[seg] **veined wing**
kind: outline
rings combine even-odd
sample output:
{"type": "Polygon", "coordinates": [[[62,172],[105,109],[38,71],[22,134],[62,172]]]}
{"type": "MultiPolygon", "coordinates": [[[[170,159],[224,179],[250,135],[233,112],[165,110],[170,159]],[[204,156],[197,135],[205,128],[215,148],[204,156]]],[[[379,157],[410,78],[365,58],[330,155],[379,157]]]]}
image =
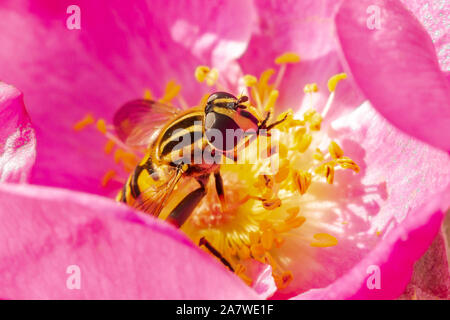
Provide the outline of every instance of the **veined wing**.
{"type": "Polygon", "coordinates": [[[132,207],[152,215],[158,217],[161,211],[167,200],[172,193],[175,187],[180,179],[182,175],[182,170],[179,168],[171,167],[171,169],[163,183],[157,185],[153,185],[149,187],[140,194],[138,198],[137,197],[132,205],[132,207]]]}
{"type": "Polygon", "coordinates": [[[170,105],[151,100],[142,99],[138,99],[126,103],[115,113],[113,121],[116,133],[121,140],[126,144],[130,146],[146,146],[150,144],[156,136],[158,132],[165,123],[179,114],[182,110],[170,105]]]}

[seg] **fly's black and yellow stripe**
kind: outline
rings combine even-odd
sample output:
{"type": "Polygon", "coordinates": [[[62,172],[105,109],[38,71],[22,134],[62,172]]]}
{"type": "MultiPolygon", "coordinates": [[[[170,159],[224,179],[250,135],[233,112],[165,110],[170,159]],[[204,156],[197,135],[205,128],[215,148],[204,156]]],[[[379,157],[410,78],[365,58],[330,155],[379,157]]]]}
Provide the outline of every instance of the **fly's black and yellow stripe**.
{"type": "Polygon", "coordinates": [[[173,175],[174,169],[186,162],[188,168],[185,172],[185,175],[198,176],[211,171],[211,165],[204,166],[195,162],[195,155],[202,155],[205,147],[209,146],[204,134],[204,111],[200,109],[192,109],[187,112],[181,114],[163,127],[154,142],[150,147],[146,155],[130,175],[126,183],[118,195],[116,200],[132,205],[141,194],[153,186],[164,186],[173,175]]]}
{"type": "Polygon", "coordinates": [[[174,163],[174,159],[180,158],[180,153],[184,152],[184,156],[191,157],[186,159],[179,159],[185,163],[194,163],[194,157],[195,151],[201,151],[208,144],[204,136],[204,114],[203,110],[193,110],[179,116],[162,129],[155,145],[155,155],[159,163],[176,165],[180,163],[174,163]]]}

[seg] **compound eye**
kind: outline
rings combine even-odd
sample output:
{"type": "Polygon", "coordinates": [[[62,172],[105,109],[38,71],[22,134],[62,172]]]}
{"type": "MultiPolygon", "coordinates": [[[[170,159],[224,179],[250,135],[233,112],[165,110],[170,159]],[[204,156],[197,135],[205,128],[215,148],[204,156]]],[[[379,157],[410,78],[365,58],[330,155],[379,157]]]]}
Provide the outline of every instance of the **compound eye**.
{"type": "Polygon", "coordinates": [[[211,145],[215,148],[219,150],[225,151],[232,150],[239,142],[243,136],[243,131],[233,119],[226,115],[221,114],[213,112],[206,114],[205,123],[205,133],[208,140],[211,145]]]}
{"type": "Polygon", "coordinates": [[[229,93],[225,92],[216,92],[212,94],[208,97],[207,103],[210,103],[217,99],[232,99],[237,100],[237,98],[233,95],[229,93]]]}

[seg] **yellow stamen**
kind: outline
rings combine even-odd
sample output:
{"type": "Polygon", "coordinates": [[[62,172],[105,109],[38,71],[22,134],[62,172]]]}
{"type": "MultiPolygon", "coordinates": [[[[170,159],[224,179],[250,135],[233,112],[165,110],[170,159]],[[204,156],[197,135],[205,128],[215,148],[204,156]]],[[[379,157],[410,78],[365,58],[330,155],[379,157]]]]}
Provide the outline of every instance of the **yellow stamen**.
{"type": "Polygon", "coordinates": [[[300,62],[300,57],[298,54],[291,52],[287,52],[279,56],[275,59],[275,64],[283,64],[292,63],[296,63],[300,62]]]}
{"type": "Polygon", "coordinates": [[[273,242],[274,242],[274,231],[271,229],[266,229],[262,234],[261,238],[261,242],[265,250],[271,250],[273,242]]]}
{"type": "Polygon", "coordinates": [[[258,82],[257,78],[255,76],[251,75],[245,75],[243,78],[244,82],[247,87],[251,87],[255,86],[258,82]]]}
{"type": "Polygon", "coordinates": [[[208,86],[212,86],[216,84],[217,80],[218,80],[219,74],[218,70],[215,68],[213,68],[208,74],[206,78],[206,83],[208,86]]]}
{"type": "Polygon", "coordinates": [[[288,220],[286,220],[286,224],[290,229],[294,229],[299,227],[304,224],[304,223],[306,220],[306,218],[302,216],[301,216],[288,220]]]}
{"type": "Polygon", "coordinates": [[[73,129],[76,131],[80,131],[89,125],[93,124],[95,121],[94,117],[90,114],[87,114],[83,119],[78,122],[74,124],[73,129]]]}
{"type": "Polygon", "coordinates": [[[274,239],[275,245],[278,249],[279,248],[283,245],[284,241],[285,240],[281,237],[279,236],[274,239]]]}
{"type": "Polygon", "coordinates": [[[358,165],[351,159],[347,157],[342,157],[336,160],[336,162],[344,169],[350,169],[357,173],[361,170],[360,169],[358,165]]]}
{"type": "Polygon", "coordinates": [[[343,150],[342,149],[336,142],[332,141],[329,146],[329,148],[328,146],[329,152],[332,158],[335,159],[341,158],[344,154],[343,150]]]}
{"type": "Polygon", "coordinates": [[[260,236],[258,232],[255,232],[253,231],[249,233],[249,240],[251,244],[257,244],[259,242],[260,236]]]}
{"type": "Polygon", "coordinates": [[[323,161],[324,159],[324,155],[322,151],[320,149],[316,148],[316,151],[313,156],[314,159],[319,161],[323,161]]]}
{"type": "Polygon", "coordinates": [[[160,102],[167,103],[171,102],[179,93],[181,90],[181,85],[179,85],[174,81],[172,80],[168,82],[166,86],[164,95],[160,100],[160,102]]]}
{"type": "MultiPolygon", "coordinates": [[[[318,226],[316,219],[320,219],[320,214],[309,219],[315,213],[311,202],[324,200],[322,195],[318,196],[317,192],[320,188],[319,182],[316,188],[310,188],[313,180],[318,182],[317,177],[326,178],[327,183],[333,184],[335,170],[350,169],[358,173],[359,167],[352,159],[345,157],[342,148],[333,141],[328,146],[329,153],[318,149],[323,144],[320,140],[324,135],[317,132],[321,129],[322,120],[330,106],[335,93],[331,93],[323,114],[311,109],[298,119],[291,109],[280,114],[275,112],[280,93],[278,88],[287,69],[287,64],[299,62],[300,58],[294,53],[287,53],[277,58],[276,63],[280,65],[275,81],[269,84],[274,74],[274,69],[267,69],[258,77],[251,75],[244,76],[243,81],[250,89],[244,91],[240,94],[248,94],[250,99],[245,103],[248,111],[263,120],[270,111],[269,125],[276,121],[283,120],[276,128],[279,133],[257,138],[258,144],[248,145],[251,151],[249,158],[262,156],[254,162],[246,159],[244,163],[231,166],[224,165],[220,167],[224,185],[225,197],[225,206],[214,191],[214,179],[209,180],[206,196],[194,210],[182,229],[193,240],[205,237],[230,264],[237,275],[250,285],[252,280],[246,267],[247,259],[268,264],[272,267],[272,274],[279,289],[285,288],[292,282],[293,274],[288,269],[292,259],[287,251],[293,247],[291,240],[300,241],[306,238],[313,228],[318,226]],[[268,138],[275,137],[276,144],[268,138]],[[274,160],[279,160],[276,167],[274,160]],[[284,250],[277,250],[284,245],[284,250]]],[[[105,153],[114,155],[114,161],[122,167],[122,171],[131,172],[141,158],[141,163],[147,161],[139,153],[145,151],[127,146],[113,134],[112,126],[108,126],[103,118],[97,121],[97,129],[104,133],[107,141],[104,147],[105,153]]],[[[218,69],[211,69],[206,66],[200,66],[194,71],[197,81],[216,86],[217,91],[229,91],[220,89],[218,69]]],[[[176,103],[186,108],[188,106],[180,94],[181,86],[170,80],[160,101],[169,103],[176,97],[176,103]]],[[[315,247],[329,247],[337,244],[337,239],[326,233],[316,233],[312,241],[305,243],[315,247]]],[[[185,194],[177,191],[185,187],[181,181],[163,209],[162,217],[166,217],[185,194]]],[[[319,90],[317,83],[310,83],[303,88],[312,105],[313,94],[319,90]]],[[[115,170],[108,170],[101,180],[102,186],[106,186],[110,180],[118,181],[115,170]]],[[[337,82],[346,76],[338,75],[329,80],[329,89],[335,90],[337,82]]],[[[75,127],[80,128],[95,122],[92,116],[85,119],[75,127]]],[[[204,107],[210,94],[205,94],[198,105],[204,107]]],[[[150,90],[145,90],[144,99],[153,99],[150,90]]],[[[127,190],[126,199],[132,201],[132,194],[127,190]]],[[[143,183],[145,179],[140,178],[139,183],[143,183]]],[[[186,184],[186,191],[190,187],[186,184]]]]}
{"type": "Polygon", "coordinates": [[[285,271],[281,276],[275,275],[274,274],[274,279],[277,287],[278,289],[282,289],[286,288],[293,279],[293,275],[291,271],[285,271]]]}
{"type": "Polygon", "coordinates": [[[270,229],[272,226],[272,224],[266,220],[262,220],[264,221],[261,221],[259,225],[260,225],[260,229],[263,231],[270,229]]]}
{"type": "Polygon", "coordinates": [[[287,64],[297,63],[300,61],[300,57],[295,53],[291,52],[288,52],[283,54],[275,59],[275,63],[281,65],[276,79],[274,85],[275,89],[279,88],[281,81],[284,76],[286,69],[287,64]]]}
{"type": "Polygon", "coordinates": [[[250,252],[251,254],[249,247],[245,245],[244,245],[238,249],[238,255],[241,260],[245,260],[249,258],[250,258],[250,252]]]}
{"type": "Polygon", "coordinates": [[[334,178],[334,166],[332,166],[329,164],[325,165],[325,167],[326,172],[325,174],[327,181],[327,183],[332,184],[333,184],[334,178]]]}
{"type": "Polygon", "coordinates": [[[210,68],[206,66],[198,66],[195,71],[195,78],[196,78],[198,82],[204,82],[207,76],[210,71],[210,68]]]}
{"type": "Polygon", "coordinates": [[[304,195],[309,187],[311,183],[312,179],[312,177],[311,173],[303,171],[297,171],[299,172],[295,172],[294,177],[298,190],[302,196],[303,195],[304,195]]]}
{"type": "Polygon", "coordinates": [[[144,99],[148,100],[152,100],[153,98],[153,96],[150,90],[149,89],[145,89],[144,94],[144,99]]]}
{"type": "Polygon", "coordinates": [[[263,205],[266,210],[273,210],[281,206],[281,200],[277,198],[274,198],[276,199],[265,201],[264,200],[263,205]]]}
{"type": "Polygon", "coordinates": [[[325,233],[319,233],[314,235],[314,239],[317,241],[312,241],[310,244],[311,246],[316,247],[328,247],[335,246],[338,244],[338,240],[333,236],[329,234],[325,233]]]}
{"type": "Polygon", "coordinates": [[[305,93],[309,93],[318,92],[318,87],[316,83],[312,83],[310,84],[306,84],[304,88],[304,91],[305,93]]]}
{"type": "Polygon", "coordinates": [[[116,174],[117,174],[115,170],[108,170],[104,175],[101,182],[102,187],[106,187],[109,182],[112,178],[116,176],[116,174]]]}
{"type": "Polygon", "coordinates": [[[210,95],[209,93],[205,94],[204,94],[200,101],[199,106],[201,107],[205,107],[208,99],[210,95]]]}
{"type": "Polygon", "coordinates": [[[106,123],[104,119],[99,119],[96,124],[96,126],[98,130],[99,131],[103,134],[106,134],[107,130],[107,128],[106,123]]]}
{"type": "Polygon", "coordinates": [[[248,277],[245,273],[246,272],[246,268],[243,265],[239,264],[236,267],[235,273],[246,283],[250,286],[252,285],[252,279],[248,277]]]}
{"type": "Polygon", "coordinates": [[[330,78],[328,82],[328,88],[330,92],[334,92],[336,89],[338,83],[342,80],[347,78],[347,74],[345,73],[341,73],[336,75],[335,75],[330,78]]]}
{"type": "Polygon", "coordinates": [[[265,250],[262,244],[258,243],[259,244],[255,244],[251,245],[250,249],[253,257],[256,258],[260,258],[264,255],[265,251],[265,250]]]}
{"type": "Polygon", "coordinates": [[[271,89],[272,86],[269,85],[269,81],[272,76],[274,75],[275,71],[274,69],[266,69],[260,76],[258,86],[258,91],[260,96],[263,102],[265,100],[267,95],[271,89]]]}
{"type": "Polygon", "coordinates": [[[115,145],[114,141],[110,140],[109,139],[105,145],[104,150],[104,152],[107,154],[111,154],[112,151],[115,145]]]}
{"type": "Polygon", "coordinates": [[[279,91],[277,90],[271,90],[269,97],[264,109],[267,113],[269,111],[273,112],[275,106],[276,100],[277,100],[279,95],[279,91]]]}
{"type": "Polygon", "coordinates": [[[304,153],[309,147],[312,141],[312,136],[309,134],[303,134],[301,140],[299,143],[297,147],[299,152],[302,153],[304,153]]]}

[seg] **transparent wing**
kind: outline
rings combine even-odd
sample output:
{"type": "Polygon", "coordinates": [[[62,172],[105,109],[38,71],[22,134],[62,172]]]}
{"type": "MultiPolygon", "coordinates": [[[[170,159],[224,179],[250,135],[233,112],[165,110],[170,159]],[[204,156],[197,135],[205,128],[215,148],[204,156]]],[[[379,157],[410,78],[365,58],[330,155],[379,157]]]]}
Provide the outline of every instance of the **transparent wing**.
{"type": "Polygon", "coordinates": [[[113,121],[116,133],[121,140],[126,144],[130,146],[146,146],[151,143],[151,142],[163,125],[172,118],[179,114],[182,110],[170,105],[167,105],[157,101],[141,99],[136,99],[125,104],[115,113],[113,121]]]}
{"type": "Polygon", "coordinates": [[[182,175],[182,170],[177,168],[173,168],[168,174],[168,178],[164,179],[164,183],[157,185],[153,185],[148,188],[142,192],[139,196],[134,202],[132,206],[139,210],[158,217],[164,205],[176,186],[182,175]]]}

